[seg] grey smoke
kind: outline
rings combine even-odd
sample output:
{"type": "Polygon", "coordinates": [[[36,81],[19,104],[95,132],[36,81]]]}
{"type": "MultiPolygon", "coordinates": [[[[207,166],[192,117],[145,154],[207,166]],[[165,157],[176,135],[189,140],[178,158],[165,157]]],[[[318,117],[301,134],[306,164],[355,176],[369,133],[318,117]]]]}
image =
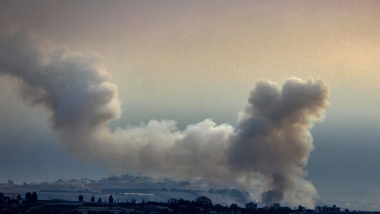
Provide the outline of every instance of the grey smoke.
{"type": "Polygon", "coordinates": [[[58,129],[85,130],[89,131],[99,125],[119,117],[120,113],[120,109],[119,102],[117,98],[117,88],[114,84],[110,83],[110,74],[106,71],[101,62],[101,57],[94,53],[79,53],[70,51],[68,47],[58,47],[48,43],[39,38],[35,35],[20,32],[12,37],[8,37],[4,38],[0,45],[0,61],[2,72],[19,78],[22,84],[23,95],[33,104],[42,104],[54,112],[52,120],[55,128],[58,129]]]}
{"type": "Polygon", "coordinates": [[[306,197],[310,197],[308,200],[312,201],[317,196],[316,191],[312,184],[303,179],[304,175],[302,168],[307,164],[307,160],[310,152],[313,148],[312,137],[309,131],[312,127],[312,122],[323,118],[324,111],[328,106],[327,100],[329,93],[328,87],[320,80],[314,81],[312,80],[304,81],[294,78],[287,80],[281,90],[277,84],[267,81],[261,81],[257,83],[255,89],[251,93],[244,111],[240,113],[238,130],[231,138],[231,143],[228,149],[228,162],[232,168],[238,171],[253,172],[257,172],[266,177],[266,185],[263,190],[262,199],[267,205],[280,201],[283,197],[287,198],[291,198],[298,201],[306,197]],[[298,189],[302,189],[301,193],[298,189]]]}
{"type": "Polygon", "coordinates": [[[148,175],[165,176],[175,178],[206,179],[214,182],[234,184],[251,191],[253,195],[260,196],[268,204],[286,199],[290,204],[301,204],[312,207],[318,194],[312,184],[304,179],[305,173],[302,169],[307,163],[310,151],[313,149],[312,138],[309,131],[312,127],[312,123],[323,118],[324,111],[328,106],[327,100],[329,93],[328,87],[320,80],[303,81],[296,78],[288,79],[281,89],[277,84],[267,81],[259,81],[251,92],[247,105],[238,118],[239,125],[236,130],[228,124],[216,125],[212,120],[207,119],[197,124],[190,125],[184,130],[178,130],[175,121],[170,120],[156,121],[152,120],[147,124],[136,127],[119,128],[110,131],[106,123],[119,117],[121,113],[117,92],[117,86],[111,82],[111,77],[104,67],[100,56],[93,52],[77,53],[66,47],[60,47],[45,41],[29,33],[19,32],[12,35],[1,36],[0,45],[0,73],[12,76],[19,80],[23,97],[33,105],[42,105],[52,112],[51,122],[59,137],[61,145],[76,154],[88,160],[95,161],[112,170],[123,172],[141,172],[148,175]],[[261,190],[255,189],[255,185],[260,180],[261,190]]]}

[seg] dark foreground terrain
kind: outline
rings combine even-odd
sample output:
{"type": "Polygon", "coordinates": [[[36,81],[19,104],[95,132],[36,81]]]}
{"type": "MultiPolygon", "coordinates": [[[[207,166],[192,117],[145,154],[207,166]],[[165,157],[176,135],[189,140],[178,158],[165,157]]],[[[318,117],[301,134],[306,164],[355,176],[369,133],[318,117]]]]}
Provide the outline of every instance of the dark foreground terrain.
{"type": "Polygon", "coordinates": [[[222,206],[218,204],[214,205],[208,201],[201,201],[199,198],[194,201],[189,201],[173,199],[167,203],[151,202],[136,203],[133,199],[131,202],[111,203],[81,202],[65,201],[43,200],[30,202],[26,201],[13,200],[0,204],[0,213],[3,214],[23,213],[38,214],[67,214],[71,213],[102,214],[106,214],[111,213],[115,214],[138,213],[230,213],[234,214],[245,213],[263,213],[267,214],[272,213],[321,213],[326,214],[348,212],[364,214],[374,213],[379,214],[380,212],[350,211],[350,210],[331,212],[318,212],[314,210],[307,210],[300,206],[296,209],[291,209],[287,207],[276,207],[275,205],[270,207],[265,206],[261,208],[250,207],[242,208],[233,203],[229,206],[222,206]]]}

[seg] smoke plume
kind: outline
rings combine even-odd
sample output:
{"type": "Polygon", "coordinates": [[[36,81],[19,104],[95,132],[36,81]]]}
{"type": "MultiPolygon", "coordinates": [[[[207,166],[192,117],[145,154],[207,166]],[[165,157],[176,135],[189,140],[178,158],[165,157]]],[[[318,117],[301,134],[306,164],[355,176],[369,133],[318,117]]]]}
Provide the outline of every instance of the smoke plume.
{"type": "Polygon", "coordinates": [[[313,147],[310,131],[313,122],[323,119],[324,110],[328,107],[327,99],[330,92],[322,80],[303,80],[292,78],[286,81],[282,88],[273,82],[265,81],[258,82],[250,94],[246,107],[238,116],[238,126],[236,130],[228,124],[216,125],[212,120],[207,119],[197,124],[190,125],[184,130],[179,130],[173,120],[151,121],[145,125],[110,130],[107,125],[109,121],[118,119],[121,113],[116,84],[111,83],[111,77],[104,67],[100,56],[92,52],[80,53],[71,51],[68,47],[60,47],[49,43],[30,33],[20,32],[10,36],[2,36],[0,43],[0,74],[5,74],[17,78],[20,83],[22,96],[33,105],[42,105],[51,112],[51,123],[59,137],[61,145],[77,155],[103,165],[109,169],[143,173],[148,175],[163,176],[180,179],[185,178],[199,178],[221,183],[233,182],[257,195],[253,183],[261,180],[261,199],[269,205],[284,199],[293,204],[301,204],[313,207],[317,193],[312,184],[304,179],[305,173],[302,168],[306,165],[309,154],[313,147]]]}
{"type": "Polygon", "coordinates": [[[307,164],[307,160],[310,152],[313,148],[312,137],[309,131],[313,121],[323,118],[323,111],[327,108],[328,104],[327,100],[329,93],[328,87],[320,80],[314,81],[312,80],[304,81],[294,78],[287,80],[281,90],[277,84],[267,81],[261,81],[257,83],[255,88],[251,92],[248,103],[239,118],[239,126],[237,132],[231,138],[231,143],[227,151],[228,157],[228,162],[232,168],[238,171],[252,172],[258,172],[267,178],[265,189],[267,189],[262,195],[262,200],[268,205],[280,201],[283,197],[290,198],[298,201],[310,197],[308,200],[312,201],[316,196],[316,191],[312,184],[303,179],[304,175],[302,168],[307,164]]]}

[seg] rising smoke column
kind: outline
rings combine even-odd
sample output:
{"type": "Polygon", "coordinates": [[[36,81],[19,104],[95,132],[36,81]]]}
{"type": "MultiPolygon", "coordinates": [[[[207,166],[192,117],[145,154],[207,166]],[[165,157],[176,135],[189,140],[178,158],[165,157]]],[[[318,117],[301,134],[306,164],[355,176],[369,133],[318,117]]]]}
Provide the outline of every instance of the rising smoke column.
{"type": "Polygon", "coordinates": [[[262,194],[262,200],[268,205],[281,201],[284,197],[299,201],[312,201],[316,196],[316,191],[312,184],[303,179],[305,173],[301,170],[307,163],[310,151],[313,149],[312,138],[310,131],[313,121],[323,119],[323,114],[328,105],[327,99],[329,95],[329,88],[320,80],[315,81],[311,80],[305,81],[295,78],[291,78],[283,85],[282,90],[277,84],[267,81],[259,81],[251,92],[248,103],[239,118],[239,126],[236,134],[231,137],[231,145],[228,149],[228,162],[232,168],[238,171],[254,172],[258,172],[266,177],[265,191],[262,194]]]}
{"type": "Polygon", "coordinates": [[[180,179],[185,178],[199,178],[222,183],[233,182],[252,191],[252,184],[260,177],[262,181],[262,200],[268,204],[285,199],[291,203],[312,206],[317,195],[316,191],[312,184],[304,179],[305,174],[302,169],[306,164],[309,154],[313,148],[310,130],[313,122],[322,118],[324,111],[327,107],[328,87],[320,80],[303,81],[295,78],[288,79],[281,90],[277,84],[267,81],[259,81],[251,92],[247,106],[239,115],[239,125],[237,130],[227,124],[216,125],[212,120],[207,119],[197,124],[190,125],[184,130],[178,130],[175,121],[151,121],[145,125],[110,130],[107,125],[109,121],[119,118],[121,112],[117,92],[117,86],[112,83],[110,75],[103,66],[100,56],[92,52],[80,53],[72,51],[68,48],[51,44],[30,33],[20,32],[13,35],[0,37],[0,74],[5,74],[17,78],[20,82],[22,96],[32,104],[45,106],[51,113],[51,123],[59,137],[61,145],[80,157],[96,162],[112,170],[124,172],[141,172],[148,175],[163,176],[180,179]]]}

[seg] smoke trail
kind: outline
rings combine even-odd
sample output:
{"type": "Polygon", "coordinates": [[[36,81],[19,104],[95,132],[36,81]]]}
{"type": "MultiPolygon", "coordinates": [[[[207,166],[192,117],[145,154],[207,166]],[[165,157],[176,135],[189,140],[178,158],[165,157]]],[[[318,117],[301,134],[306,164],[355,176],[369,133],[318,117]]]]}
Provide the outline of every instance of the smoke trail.
{"type": "Polygon", "coordinates": [[[116,85],[111,83],[111,77],[102,64],[100,56],[93,52],[81,53],[73,52],[69,48],[56,46],[26,32],[20,32],[14,35],[0,37],[0,74],[7,74],[20,80],[23,97],[34,105],[42,105],[52,112],[51,120],[52,125],[59,135],[61,144],[75,154],[87,159],[95,161],[111,169],[144,173],[150,175],[178,178],[200,178],[222,183],[233,182],[252,190],[252,185],[258,177],[262,177],[262,200],[268,204],[285,199],[294,205],[299,203],[312,207],[317,194],[312,184],[304,179],[304,173],[302,169],[306,164],[310,152],[313,148],[310,132],[312,122],[322,118],[324,110],[327,108],[328,88],[321,80],[312,80],[304,81],[294,78],[288,80],[281,89],[277,84],[267,81],[258,82],[251,93],[244,111],[239,114],[239,125],[237,130],[227,124],[216,125],[213,121],[207,119],[197,124],[189,125],[183,132],[177,128],[175,121],[151,121],[147,124],[136,127],[118,128],[113,131],[106,126],[109,121],[119,118],[121,112],[116,85]]]}
{"type": "Polygon", "coordinates": [[[34,104],[41,104],[53,111],[53,124],[56,129],[62,129],[70,131],[89,131],[104,123],[119,117],[120,113],[120,105],[117,96],[117,87],[110,82],[110,75],[103,67],[100,56],[94,53],[78,53],[70,51],[68,47],[58,47],[48,43],[40,39],[35,35],[20,32],[14,36],[4,38],[0,45],[0,63],[2,72],[19,78],[22,82],[22,89],[24,97],[34,104]]]}

